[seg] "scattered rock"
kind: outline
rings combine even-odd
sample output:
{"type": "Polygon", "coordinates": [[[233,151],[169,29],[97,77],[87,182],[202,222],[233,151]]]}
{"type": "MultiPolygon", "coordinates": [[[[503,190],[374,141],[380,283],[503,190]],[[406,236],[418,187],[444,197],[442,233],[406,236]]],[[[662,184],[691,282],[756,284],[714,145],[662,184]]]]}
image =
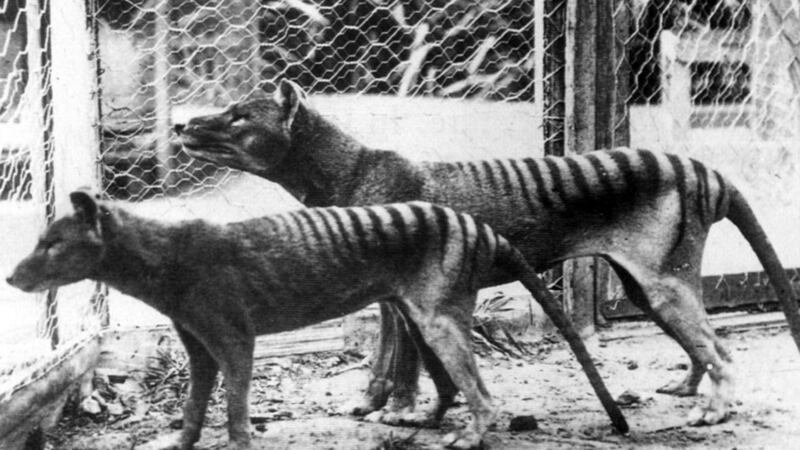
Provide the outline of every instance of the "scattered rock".
{"type": "Polygon", "coordinates": [[[667,370],[673,371],[678,370],[688,370],[688,368],[689,368],[687,363],[677,363],[673,365],[668,367],[667,370]]]}
{"type": "Polygon", "coordinates": [[[92,415],[96,415],[101,414],[102,408],[98,401],[91,397],[87,397],[80,403],[80,407],[81,411],[87,414],[92,415]]]}
{"type": "Polygon", "coordinates": [[[625,406],[632,405],[641,403],[641,395],[635,392],[630,390],[625,390],[616,400],[617,405],[625,406]]]}
{"type": "Polygon", "coordinates": [[[116,402],[111,402],[113,403],[108,403],[106,406],[108,413],[113,416],[119,416],[124,414],[125,413],[125,409],[120,403],[116,402]]]}
{"type": "Polygon", "coordinates": [[[261,432],[265,432],[267,429],[267,427],[265,423],[260,423],[256,425],[255,426],[256,431],[261,432]]]}
{"type": "Polygon", "coordinates": [[[183,420],[182,418],[178,418],[170,421],[169,426],[169,428],[176,430],[182,429],[183,427],[183,420]]]}
{"type": "Polygon", "coordinates": [[[516,416],[511,419],[508,429],[510,431],[529,431],[538,429],[538,423],[535,417],[531,415],[525,415],[521,416],[516,416]]]}
{"type": "Polygon", "coordinates": [[[638,364],[636,361],[630,360],[632,361],[628,361],[626,365],[628,370],[634,370],[638,369],[639,365],[638,364]]]}

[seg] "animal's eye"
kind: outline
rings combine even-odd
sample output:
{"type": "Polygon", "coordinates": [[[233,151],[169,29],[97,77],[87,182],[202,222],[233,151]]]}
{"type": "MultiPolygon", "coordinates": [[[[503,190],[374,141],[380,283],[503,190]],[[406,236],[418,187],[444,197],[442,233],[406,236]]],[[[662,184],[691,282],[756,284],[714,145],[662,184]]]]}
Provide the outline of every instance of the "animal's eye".
{"type": "Polygon", "coordinates": [[[43,246],[44,250],[47,254],[52,255],[57,253],[62,250],[63,246],[63,241],[60,239],[56,239],[52,240],[43,242],[43,246]]]}
{"type": "Polygon", "coordinates": [[[245,125],[250,118],[249,114],[245,113],[234,113],[232,116],[231,125],[234,126],[240,126],[245,125]]]}

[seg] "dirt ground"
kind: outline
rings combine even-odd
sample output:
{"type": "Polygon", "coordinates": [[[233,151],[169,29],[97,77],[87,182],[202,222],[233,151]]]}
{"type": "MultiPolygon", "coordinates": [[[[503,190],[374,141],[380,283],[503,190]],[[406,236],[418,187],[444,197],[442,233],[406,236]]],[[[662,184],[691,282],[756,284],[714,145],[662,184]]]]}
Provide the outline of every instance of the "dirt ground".
{"type": "MultiPolygon", "coordinates": [[[[738,449],[795,447],[800,440],[800,382],[800,357],[786,330],[780,327],[748,329],[730,333],[722,338],[734,356],[738,385],[733,417],[725,423],[711,427],[691,428],[683,423],[692,406],[705,400],[710,388],[707,378],[701,385],[701,396],[690,398],[676,398],[655,393],[656,388],[670,380],[684,376],[686,360],[678,346],[648,325],[632,333],[605,330],[589,345],[614,396],[629,390],[641,395],[641,403],[624,408],[632,432],[625,437],[614,432],[582,373],[562,342],[537,344],[525,360],[499,356],[482,356],[479,361],[483,376],[500,412],[496,426],[484,439],[489,449],[558,448],[719,448],[738,449]],[[507,431],[511,417],[532,414],[538,422],[538,429],[522,432],[507,431]]],[[[462,427],[469,416],[463,403],[448,413],[441,430],[403,428],[367,423],[341,413],[343,407],[359,395],[368,375],[358,355],[327,353],[276,359],[256,371],[250,400],[251,414],[257,423],[253,426],[254,448],[341,449],[400,449],[435,448],[445,432],[462,427]]],[[[51,448],[92,450],[109,449],[129,449],[179,428],[179,391],[185,378],[176,370],[168,371],[157,387],[143,397],[134,414],[116,418],[69,414],[50,435],[51,448]]],[[[215,394],[199,449],[226,448],[223,386],[215,394]]],[[[422,377],[421,408],[430,405],[434,389],[428,377],[422,377]]]]}

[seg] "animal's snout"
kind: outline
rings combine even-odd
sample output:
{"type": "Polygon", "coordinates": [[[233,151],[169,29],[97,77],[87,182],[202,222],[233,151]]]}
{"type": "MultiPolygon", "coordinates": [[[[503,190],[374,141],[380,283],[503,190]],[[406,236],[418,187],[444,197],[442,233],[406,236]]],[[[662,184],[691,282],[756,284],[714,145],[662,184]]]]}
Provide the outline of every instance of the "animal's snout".
{"type": "Polygon", "coordinates": [[[179,135],[183,132],[186,126],[185,124],[175,124],[173,128],[175,133],[179,135]]]}
{"type": "Polygon", "coordinates": [[[14,279],[13,275],[10,275],[6,277],[6,282],[10,285],[14,285],[14,279]]]}

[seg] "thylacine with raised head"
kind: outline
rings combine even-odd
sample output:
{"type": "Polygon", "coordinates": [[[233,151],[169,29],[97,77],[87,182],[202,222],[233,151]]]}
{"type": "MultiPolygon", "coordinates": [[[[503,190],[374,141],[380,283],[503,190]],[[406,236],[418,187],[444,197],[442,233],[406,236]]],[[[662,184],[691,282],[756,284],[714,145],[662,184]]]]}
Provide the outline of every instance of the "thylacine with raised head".
{"type": "Polygon", "coordinates": [[[627,424],[600,377],[582,341],[544,285],[517,250],[488,227],[452,210],[420,202],[361,208],[330,208],[306,209],[218,226],[199,220],[168,224],[138,217],[109,203],[99,202],[86,192],[78,191],[70,194],[76,213],[53,222],[44,233],[31,255],[19,263],[7,282],[26,291],[40,291],[88,278],[101,281],[150,305],[171,319],[190,357],[190,385],[182,432],[152,447],[188,449],[198,440],[208,401],[218,370],[226,379],[231,448],[249,448],[248,398],[255,336],[309,325],[356,311],[373,302],[386,302],[395,305],[435,380],[440,402],[431,412],[434,420],[441,419],[459,389],[467,399],[473,419],[466,432],[445,438],[448,445],[459,448],[476,448],[494,415],[491,399],[477,371],[471,349],[470,329],[477,287],[498,270],[520,281],[531,290],[568,341],[617,429],[627,432],[627,424]]]}
{"type": "MultiPolygon", "coordinates": [[[[308,206],[345,206],[419,200],[445,205],[472,215],[506,236],[536,270],[543,270],[563,260],[577,256],[598,255],[608,260],[622,280],[627,296],[682,346],[689,356],[692,365],[685,379],[662,386],[660,392],[683,396],[694,395],[705,372],[713,382],[711,399],[690,412],[689,424],[715,424],[727,418],[733,395],[733,378],[730,357],[711,328],[702,304],[700,266],[705,239],[712,224],[727,217],[737,226],[757,254],[785,311],[795,341],[800,348],[800,317],[789,280],[765,234],[744,198],[729,181],[700,162],[682,156],[642,150],[619,149],[563,158],[549,157],[450,163],[413,163],[396,153],[368,148],[338,129],[307,104],[302,88],[283,80],[272,98],[261,98],[235,103],[220,114],[198,117],[176,127],[190,156],[243,170],[279,183],[308,206]]],[[[382,328],[379,349],[365,403],[356,412],[364,413],[384,405],[391,388],[399,400],[392,406],[397,409],[412,404],[417,374],[417,357],[398,316],[382,304],[382,328]]]]}

